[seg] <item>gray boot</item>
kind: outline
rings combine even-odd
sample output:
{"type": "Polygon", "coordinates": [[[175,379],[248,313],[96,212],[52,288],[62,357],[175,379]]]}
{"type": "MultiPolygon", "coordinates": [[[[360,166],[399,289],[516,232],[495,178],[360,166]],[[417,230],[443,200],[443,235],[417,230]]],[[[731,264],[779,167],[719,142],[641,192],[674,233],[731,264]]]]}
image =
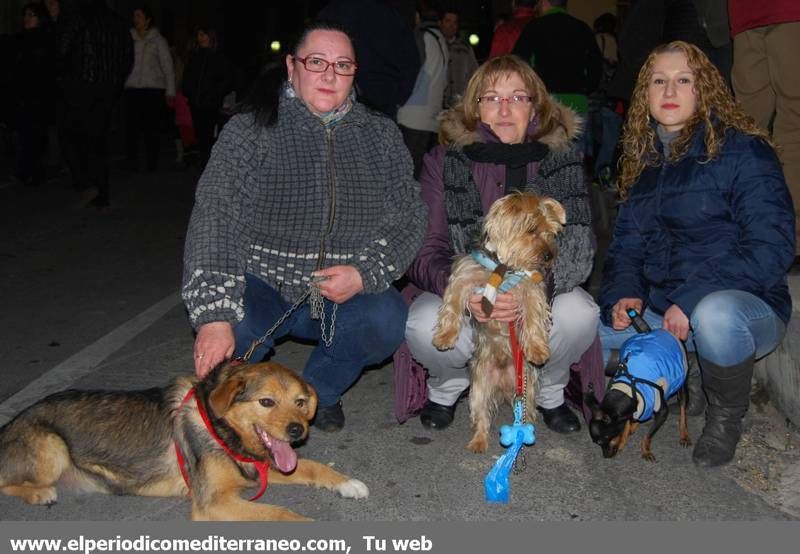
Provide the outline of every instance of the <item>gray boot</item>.
{"type": "Polygon", "coordinates": [[[742,432],[742,419],[748,409],[754,360],[752,356],[741,363],[726,367],[718,366],[700,357],[703,383],[708,399],[705,426],[693,452],[693,460],[696,465],[702,467],[714,467],[724,465],[732,460],[742,432]]]}
{"type": "Polygon", "coordinates": [[[706,396],[704,391],[699,363],[695,352],[688,352],[687,357],[688,369],[685,386],[688,398],[687,403],[687,412],[689,416],[699,416],[704,413],[707,405],[706,396]]]}

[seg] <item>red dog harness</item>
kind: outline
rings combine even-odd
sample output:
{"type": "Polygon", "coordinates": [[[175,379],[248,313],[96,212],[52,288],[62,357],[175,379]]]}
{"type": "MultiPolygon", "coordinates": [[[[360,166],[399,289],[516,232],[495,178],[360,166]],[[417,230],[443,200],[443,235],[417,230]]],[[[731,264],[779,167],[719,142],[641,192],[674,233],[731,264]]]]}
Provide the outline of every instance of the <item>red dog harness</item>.
{"type": "MultiPolygon", "coordinates": [[[[258,472],[260,480],[260,487],[257,493],[249,501],[254,501],[261,497],[267,488],[268,482],[269,461],[264,461],[246,457],[233,452],[230,449],[218,436],[214,430],[210,420],[202,404],[195,394],[195,388],[193,387],[186,393],[179,406],[179,411],[193,395],[199,413],[209,433],[226,453],[238,462],[254,464],[258,472]]],[[[176,455],[180,471],[187,487],[191,493],[188,471],[187,472],[185,460],[177,441],[174,442],[176,455]]]]}

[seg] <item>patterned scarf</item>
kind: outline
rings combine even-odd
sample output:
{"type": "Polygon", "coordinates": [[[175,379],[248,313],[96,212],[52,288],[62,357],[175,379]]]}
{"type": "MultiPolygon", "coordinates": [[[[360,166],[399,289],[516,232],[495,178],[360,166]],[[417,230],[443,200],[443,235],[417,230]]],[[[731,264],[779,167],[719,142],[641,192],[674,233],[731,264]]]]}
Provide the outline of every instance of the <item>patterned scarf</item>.
{"type": "MultiPolygon", "coordinates": [[[[351,89],[344,103],[332,110],[321,114],[318,114],[309,108],[309,111],[319,119],[326,129],[333,127],[337,123],[351,110],[356,97],[355,90],[351,89]]],[[[284,83],[283,94],[284,98],[299,98],[290,81],[288,81],[284,83]]]]}

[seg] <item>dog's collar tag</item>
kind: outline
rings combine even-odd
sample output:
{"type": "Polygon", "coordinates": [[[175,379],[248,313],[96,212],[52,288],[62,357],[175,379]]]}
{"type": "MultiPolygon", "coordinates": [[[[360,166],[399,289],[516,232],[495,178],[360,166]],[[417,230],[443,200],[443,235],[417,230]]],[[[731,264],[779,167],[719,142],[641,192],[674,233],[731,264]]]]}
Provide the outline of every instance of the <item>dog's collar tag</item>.
{"type": "MultiPolygon", "coordinates": [[[[250,501],[254,501],[260,498],[266,490],[268,482],[269,461],[255,459],[246,457],[233,452],[219,437],[214,430],[209,417],[196,394],[196,390],[194,386],[186,393],[179,406],[179,411],[190,398],[194,397],[196,406],[208,432],[228,455],[237,461],[244,463],[253,463],[259,475],[260,488],[250,501]]],[[[180,471],[188,489],[191,491],[188,472],[186,468],[186,463],[177,441],[174,443],[177,459],[180,471]]]]}

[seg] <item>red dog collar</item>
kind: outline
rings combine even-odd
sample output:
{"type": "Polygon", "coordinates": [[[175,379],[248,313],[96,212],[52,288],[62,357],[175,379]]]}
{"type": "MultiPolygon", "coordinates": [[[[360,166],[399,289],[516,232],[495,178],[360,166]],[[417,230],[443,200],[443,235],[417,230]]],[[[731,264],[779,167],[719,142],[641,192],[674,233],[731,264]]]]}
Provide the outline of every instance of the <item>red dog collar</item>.
{"type": "MultiPolygon", "coordinates": [[[[193,395],[199,413],[207,429],[210,434],[227,454],[238,462],[254,464],[258,472],[260,481],[260,487],[258,491],[249,501],[254,501],[261,497],[267,488],[268,482],[269,461],[266,461],[245,457],[231,451],[229,447],[220,439],[214,430],[207,413],[202,404],[195,394],[195,388],[193,387],[186,393],[179,406],[179,410],[193,395]]],[[[186,469],[185,459],[181,451],[177,441],[174,444],[179,468],[187,487],[191,492],[188,472],[186,469]]]]}

